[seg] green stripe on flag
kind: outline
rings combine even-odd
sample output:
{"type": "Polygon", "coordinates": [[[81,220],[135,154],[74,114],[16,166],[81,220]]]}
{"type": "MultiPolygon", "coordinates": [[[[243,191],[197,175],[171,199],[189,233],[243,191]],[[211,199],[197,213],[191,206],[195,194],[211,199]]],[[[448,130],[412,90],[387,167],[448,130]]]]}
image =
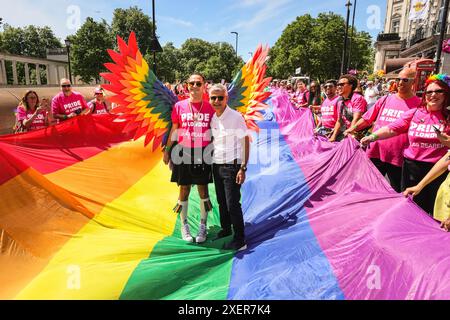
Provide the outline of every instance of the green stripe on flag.
{"type": "MultiPolygon", "coordinates": [[[[213,212],[208,215],[208,237],[206,242],[202,244],[188,243],[181,239],[180,228],[180,221],[179,216],[173,234],[159,242],[154,248],[149,257],[141,262],[130,277],[119,299],[166,299],[181,300],[208,299],[221,300],[227,298],[234,252],[221,249],[224,243],[231,240],[231,237],[213,241],[220,229],[219,213],[214,186],[210,183],[209,188],[210,198],[213,204],[213,212]]],[[[193,238],[197,235],[200,218],[199,197],[195,185],[191,191],[189,202],[189,211],[188,218],[193,238]]],[[[174,204],[178,196],[174,194],[174,204]]],[[[171,211],[166,214],[176,214],[171,211]]]]}

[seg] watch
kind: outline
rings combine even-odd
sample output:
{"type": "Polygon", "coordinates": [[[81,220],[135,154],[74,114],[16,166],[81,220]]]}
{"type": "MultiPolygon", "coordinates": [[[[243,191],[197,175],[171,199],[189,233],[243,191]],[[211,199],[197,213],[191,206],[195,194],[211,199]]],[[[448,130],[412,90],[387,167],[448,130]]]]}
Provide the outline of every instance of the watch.
{"type": "Polygon", "coordinates": [[[247,171],[247,166],[245,165],[243,165],[239,168],[245,172],[247,171]]]}

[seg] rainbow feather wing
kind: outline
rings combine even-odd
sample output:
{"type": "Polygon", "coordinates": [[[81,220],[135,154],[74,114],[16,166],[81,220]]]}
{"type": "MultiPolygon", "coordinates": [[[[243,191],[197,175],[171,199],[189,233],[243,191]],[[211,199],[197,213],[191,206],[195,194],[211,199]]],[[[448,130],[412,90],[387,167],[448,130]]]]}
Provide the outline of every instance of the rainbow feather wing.
{"type": "Polygon", "coordinates": [[[107,98],[112,102],[119,106],[112,111],[118,115],[117,119],[124,120],[128,122],[124,129],[127,132],[134,132],[134,139],[136,140],[145,134],[145,146],[151,142],[154,151],[160,144],[165,145],[169,133],[172,125],[171,118],[171,114],[173,106],[178,100],[176,96],[159,81],[151,70],[138,49],[135,35],[133,31],[129,36],[128,44],[121,38],[117,36],[119,51],[107,50],[114,63],[106,63],[105,66],[111,73],[102,73],[101,76],[111,83],[102,85],[103,88],[112,92],[113,96],[107,98]]]}
{"type": "Polygon", "coordinates": [[[267,46],[263,48],[262,45],[259,45],[253,56],[242,68],[235,77],[232,82],[228,87],[228,94],[229,96],[228,105],[232,108],[243,114],[248,128],[258,131],[258,127],[254,121],[263,120],[263,116],[260,111],[268,107],[263,102],[270,96],[271,92],[265,92],[264,90],[269,84],[272,78],[265,78],[266,68],[267,68],[265,63],[268,55],[269,47],[267,46]]]}

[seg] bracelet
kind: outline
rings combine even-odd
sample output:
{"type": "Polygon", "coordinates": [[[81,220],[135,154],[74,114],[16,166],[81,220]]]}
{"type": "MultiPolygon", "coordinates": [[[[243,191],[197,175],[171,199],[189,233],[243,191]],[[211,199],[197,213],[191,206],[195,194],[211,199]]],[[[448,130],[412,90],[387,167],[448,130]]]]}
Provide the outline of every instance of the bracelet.
{"type": "Polygon", "coordinates": [[[352,131],[356,130],[358,126],[357,125],[353,125],[351,128],[352,131]]]}
{"type": "Polygon", "coordinates": [[[371,133],[373,134],[369,134],[371,135],[369,136],[373,138],[370,140],[375,141],[378,139],[378,135],[375,134],[375,133],[371,133]]]}

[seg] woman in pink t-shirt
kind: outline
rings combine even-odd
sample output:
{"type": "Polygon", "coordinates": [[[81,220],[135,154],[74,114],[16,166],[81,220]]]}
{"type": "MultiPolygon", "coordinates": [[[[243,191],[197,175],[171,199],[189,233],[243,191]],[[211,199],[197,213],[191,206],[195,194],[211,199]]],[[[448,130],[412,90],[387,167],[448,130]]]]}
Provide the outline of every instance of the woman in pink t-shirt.
{"type": "MultiPolygon", "coordinates": [[[[377,130],[369,136],[362,139],[360,144],[367,145],[373,141],[385,139],[404,133],[408,133],[408,138],[409,146],[403,151],[404,160],[402,170],[402,177],[401,186],[402,190],[417,185],[431,169],[447,152],[447,148],[442,144],[437,135],[440,132],[450,134],[449,116],[447,108],[450,101],[450,78],[446,75],[435,75],[428,79],[425,86],[425,93],[422,99],[422,103],[419,108],[406,111],[399,119],[392,123],[377,130]]],[[[433,215],[433,208],[437,192],[441,184],[445,179],[445,174],[442,174],[425,188],[424,192],[415,197],[414,201],[429,214],[433,215]]]]}
{"type": "Polygon", "coordinates": [[[99,87],[97,87],[94,91],[95,98],[88,103],[89,108],[91,109],[91,113],[94,114],[106,114],[110,112],[110,106],[109,108],[105,101],[105,96],[103,88],[99,87]]]}
{"type": "Polygon", "coordinates": [[[16,119],[16,132],[23,132],[41,129],[46,127],[53,122],[53,118],[50,110],[49,103],[48,99],[43,99],[41,103],[40,103],[38,95],[35,91],[30,90],[26,92],[17,108],[16,119]],[[20,126],[22,130],[18,130],[18,126],[20,126]]]}
{"type": "MultiPolygon", "coordinates": [[[[446,231],[450,231],[450,172],[445,180],[441,185],[438,191],[434,207],[434,211],[433,218],[441,222],[441,227],[446,231]]],[[[411,195],[416,196],[428,185],[447,171],[450,171],[450,150],[448,150],[447,154],[442,157],[433,167],[423,179],[415,186],[406,189],[403,194],[406,196],[411,195]]],[[[450,136],[443,134],[438,134],[438,136],[443,145],[450,148],[450,136]]]]}
{"type": "Polygon", "coordinates": [[[300,107],[300,105],[306,105],[308,97],[307,98],[308,92],[305,82],[303,80],[299,80],[296,84],[296,90],[293,94],[291,100],[292,104],[296,107],[300,107]]]}

